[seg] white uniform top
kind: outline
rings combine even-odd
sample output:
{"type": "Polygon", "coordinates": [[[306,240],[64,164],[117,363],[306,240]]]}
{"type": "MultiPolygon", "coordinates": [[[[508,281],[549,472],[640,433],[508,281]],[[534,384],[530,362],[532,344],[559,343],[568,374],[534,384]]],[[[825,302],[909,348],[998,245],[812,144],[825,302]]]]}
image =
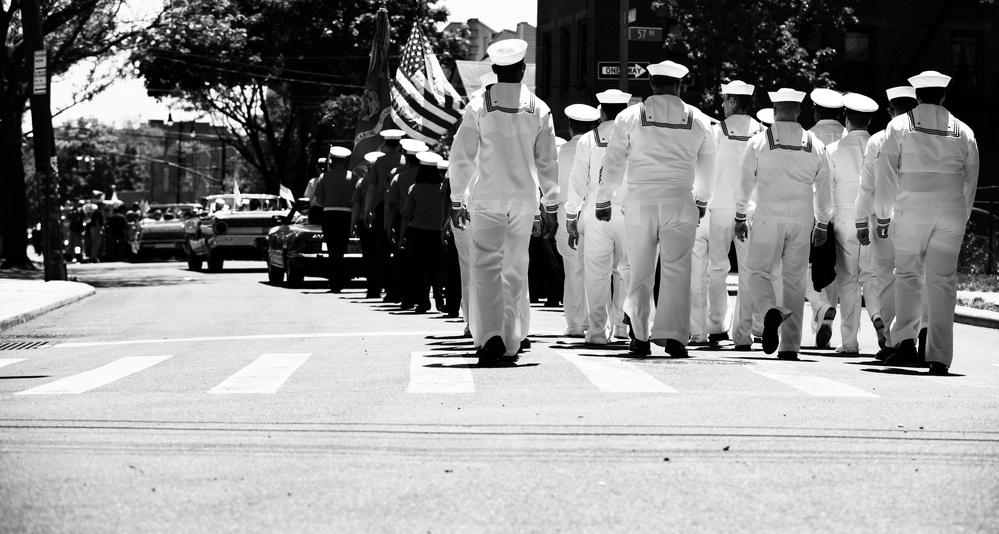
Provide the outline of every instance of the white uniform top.
{"type": "MultiPolygon", "coordinates": [[[[866,130],[853,130],[840,140],[827,146],[827,153],[830,165],[830,173],[834,208],[838,210],[843,209],[855,209],[860,187],[860,175],[862,168],[865,148],[871,136],[866,130]]],[[[847,221],[836,221],[841,224],[847,221]]]]}
{"type": "Polygon", "coordinates": [[[705,205],[710,200],[715,180],[717,148],[708,117],[698,109],[683,102],[679,97],[671,95],[655,95],[647,98],[645,102],[630,106],[619,114],[614,122],[614,130],[602,162],[602,173],[598,190],[596,208],[603,209],[610,206],[610,201],[628,173],[628,186],[624,201],[629,203],[650,204],[690,200],[692,188],[695,192],[698,205],[705,205]]]}
{"type": "Polygon", "coordinates": [[[477,172],[479,176],[471,201],[518,201],[537,202],[539,186],[543,194],[542,201],[549,211],[557,211],[558,177],[554,129],[550,109],[521,83],[498,83],[488,87],[481,99],[472,100],[467,107],[452,146],[449,172],[452,182],[451,200],[455,207],[460,207],[467,199],[469,185],[477,172]]]}
{"type": "MultiPolygon", "coordinates": [[[[600,174],[603,158],[614,129],[614,123],[610,121],[605,121],[592,131],[584,136],[577,145],[575,157],[572,164],[566,212],[569,218],[574,218],[584,209],[591,209],[594,205],[600,178],[600,174]]],[[[627,177],[618,188],[611,200],[612,205],[619,207],[623,204],[627,186],[627,177]]]]}
{"type": "Polygon", "coordinates": [[[876,164],[875,195],[876,213],[879,219],[891,219],[896,210],[919,210],[945,208],[962,208],[967,210],[969,217],[975,197],[979,173],[979,151],[973,131],[940,105],[921,104],[913,110],[892,120],[886,129],[886,138],[876,164]]]}
{"type": "Polygon", "coordinates": [[[759,196],[754,217],[758,219],[792,222],[815,218],[821,223],[828,223],[833,214],[828,161],[824,145],[795,122],[778,121],[765,131],[754,136],[749,142],[742,161],[742,177],[736,188],[735,203],[738,214],[747,214],[754,192],[759,196]]]}
{"type": "Polygon", "coordinates": [[[735,187],[741,177],[741,162],[749,140],[758,133],[764,130],[764,126],[748,115],[744,114],[735,114],[718,123],[713,127],[717,145],[717,179],[709,208],[735,210],[735,187]]]}
{"type": "Polygon", "coordinates": [[[846,129],[839,121],[831,119],[819,120],[809,131],[815,135],[817,139],[827,146],[832,143],[839,140],[844,137],[847,133],[846,129]]]}
{"type": "MultiPolygon", "coordinates": [[[[309,199],[310,205],[315,206],[321,205],[316,199],[314,195],[316,187],[317,182],[319,177],[310,179],[304,192],[305,198],[309,199]]],[[[322,174],[319,175],[322,176],[322,174]]]]}
{"type": "Polygon", "coordinates": [[[583,134],[577,134],[561,146],[557,151],[559,192],[558,199],[560,205],[568,200],[570,174],[577,149],[577,145],[583,134]]]}
{"type": "Polygon", "coordinates": [[[877,159],[885,140],[885,131],[882,130],[873,134],[866,145],[860,178],[860,189],[856,203],[856,223],[867,223],[868,219],[875,214],[874,194],[875,188],[875,167],[877,159]]]}

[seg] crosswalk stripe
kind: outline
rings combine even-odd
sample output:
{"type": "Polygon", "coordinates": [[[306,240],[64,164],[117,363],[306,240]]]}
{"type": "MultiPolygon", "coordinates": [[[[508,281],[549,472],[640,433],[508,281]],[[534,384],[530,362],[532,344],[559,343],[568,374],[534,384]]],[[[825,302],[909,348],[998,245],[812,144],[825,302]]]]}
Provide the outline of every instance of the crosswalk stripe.
{"type": "Polygon", "coordinates": [[[768,378],[785,384],[815,396],[834,397],[853,397],[876,398],[879,396],[869,392],[846,384],[829,379],[801,373],[792,373],[773,370],[768,371],[753,369],[754,372],[768,378]]]}
{"type": "Polygon", "coordinates": [[[579,369],[587,378],[593,384],[602,391],[618,393],[676,393],[676,390],[664,384],[649,374],[639,369],[633,364],[611,356],[602,357],[584,356],[576,353],[557,351],[560,355],[579,369]]]}
{"type": "Polygon", "coordinates": [[[105,385],[155,365],[172,357],[170,354],[161,356],[123,357],[96,369],[71,376],[18,393],[19,395],[36,394],[79,394],[105,385]]]}
{"type": "Polygon", "coordinates": [[[274,394],[294,372],[300,366],[310,357],[311,353],[273,353],[262,355],[255,361],[243,368],[209,391],[209,393],[219,394],[224,393],[249,393],[274,394]]]}
{"type": "Polygon", "coordinates": [[[470,359],[465,357],[457,358],[452,354],[446,356],[438,352],[427,351],[412,353],[410,367],[410,379],[407,391],[411,393],[475,393],[474,381],[471,370],[467,365],[471,363],[470,359]]]}
{"type": "Polygon", "coordinates": [[[0,367],[2,367],[16,363],[22,361],[24,361],[24,359],[0,359],[0,367]]]}

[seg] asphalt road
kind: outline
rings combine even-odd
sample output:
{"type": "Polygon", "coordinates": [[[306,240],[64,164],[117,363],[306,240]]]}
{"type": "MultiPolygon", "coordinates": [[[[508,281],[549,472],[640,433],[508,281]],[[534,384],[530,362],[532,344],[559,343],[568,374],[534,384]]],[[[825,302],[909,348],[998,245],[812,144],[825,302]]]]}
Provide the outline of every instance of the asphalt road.
{"type": "Polygon", "coordinates": [[[515,368],[477,369],[459,323],[436,314],[417,316],[364,298],[360,287],[334,296],[318,280],[293,289],[268,285],[261,263],[228,262],[222,274],[188,272],[181,263],[73,265],[70,275],[98,287],[98,294],[2,333],[0,341],[29,340],[48,343],[42,348],[0,351],[0,532],[948,532],[999,533],[999,331],[957,325],[954,376],[932,377],[879,365],[871,356],[876,347],[873,331],[865,324],[860,358],[804,348],[801,362],[780,362],[759,352],[697,349],[689,360],[627,358],[623,346],[593,351],[557,334],[565,327],[559,310],[533,308],[533,347],[515,368]]]}

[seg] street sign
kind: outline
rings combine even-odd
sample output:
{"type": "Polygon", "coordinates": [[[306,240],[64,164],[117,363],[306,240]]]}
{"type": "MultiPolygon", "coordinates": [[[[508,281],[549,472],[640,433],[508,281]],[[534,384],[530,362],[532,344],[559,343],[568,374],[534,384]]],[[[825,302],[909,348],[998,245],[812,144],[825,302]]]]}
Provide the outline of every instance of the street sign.
{"type": "Polygon", "coordinates": [[[629,24],[634,23],[637,19],[637,8],[632,8],[628,10],[627,15],[627,21],[629,24]]]}
{"type": "MultiPolygon", "coordinates": [[[[619,62],[598,62],[598,79],[619,79],[620,66],[619,62]]],[[[628,78],[632,80],[644,80],[649,79],[648,69],[649,62],[629,62],[628,78]]]]}
{"type": "Polygon", "coordinates": [[[34,51],[33,60],[34,67],[33,74],[33,95],[43,95],[47,93],[47,52],[44,50],[34,51]]]}
{"type": "Polygon", "coordinates": [[[652,27],[629,27],[629,40],[634,41],[644,41],[663,42],[663,32],[662,28],[652,27]]]}
{"type": "Polygon", "coordinates": [[[44,50],[34,51],[34,68],[37,69],[41,68],[45,68],[47,63],[47,52],[44,50]]]}

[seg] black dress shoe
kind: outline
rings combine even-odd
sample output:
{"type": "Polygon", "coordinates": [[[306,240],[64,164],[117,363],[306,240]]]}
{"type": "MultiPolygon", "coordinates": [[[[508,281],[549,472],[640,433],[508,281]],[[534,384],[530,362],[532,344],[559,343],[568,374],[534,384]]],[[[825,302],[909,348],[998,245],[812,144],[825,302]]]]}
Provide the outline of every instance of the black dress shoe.
{"type": "Polygon", "coordinates": [[[730,338],[728,332],[709,334],[708,338],[709,342],[713,342],[728,341],[730,338]]]}
{"type": "Polygon", "coordinates": [[[798,361],[798,353],[793,351],[779,351],[776,357],[780,360],[791,361],[798,361]]]}
{"type": "Polygon", "coordinates": [[[459,315],[460,314],[456,311],[448,311],[446,315],[447,318],[457,318],[459,315]]]}
{"type": "Polygon", "coordinates": [[[690,358],[686,347],[677,340],[671,339],[667,339],[665,347],[665,352],[673,358],[690,358]]]}
{"type": "Polygon", "coordinates": [[[429,306],[416,306],[414,309],[414,313],[417,314],[424,314],[428,313],[429,310],[429,306]]]}
{"type": "Polygon", "coordinates": [[[927,338],[927,328],[921,328],[918,334],[917,354],[921,360],[925,360],[925,354],[927,338]]]}
{"type": "Polygon", "coordinates": [[[519,355],[515,355],[513,356],[503,356],[496,358],[494,365],[496,367],[508,367],[515,366],[519,359],[519,355]]]}
{"type": "Polygon", "coordinates": [[[399,309],[401,310],[405,310],[415,307],[414,303],[404,301],[399,304],[399,309]]]}
{"type": "Polygon", "coordinates": [[[376,299],[381,298],[381,293],[379,292],[367,292],[365,296],[366,299],[376,299]]]}
{"type": "Polygon", "coordinates": [[[886,346],[878,351],[875,356],[876,359],[883,362],[888,358],[894,354],[896,349],[893,347],[888,347],[886,346]]]}
{"type": "Polygon", "coordinates": [[[641,341],[636,339],[632,339],[629,343],[629,353],[636,356],[647,356],[651,355],[651,345],[649,341],[641,341]]]}
{"type": "Polygon", "coordinates": [[[949,367],[939,362],[929,362],[929,372],[928,374],[936,376],[945,376],[949,375],[949,367]]]}
{"type": "Polygon", "coordinates": [[[836,316],[836,307],[830,307],[825,313],[818,330],[816,334],[816,346],[819,348],[828,348],[832,335],[832,323],[836,316]]]}
{"type": "Polygon", "coordinates": [[[920,358],[917,352],[916,343],[914,339],[908,339],[900,342],[896,348],[895,353],[885,360],[885,365],[900,367],[926,367],[925,361],[920,358]]]}
{"type": "Polygon", "coordinates": [[[481,366],[494,365],[498,362],[499,358],[503,357],[506,351],[505,343],[500,336],[494,336],[486,341],[484,345],[476,351],[476,355],[479,359],[478,364],[481,366]]]}
{"type": "Polygon", "coordinates": [[[735,345],[732,349],[736,351],[749,352],[753,349],[751,345],[735,345]]]}
{"type": "Polygon", "coordinates": [[[779,345],[779,332],[780,326],[783,321],[783,317],[780,311],[775,308],[768,310],[764,318],[764,330],[762,338],[763,349],[766,354],[773,354],[777,349],[779,345]]]}
{"type": "Polygon", "coordinates": [[[521,340],[520,345],[520,350],[524,351],[525,350],[529,350],[532,346],[532,342],[529,338],[525,338],[521,340]]]}

